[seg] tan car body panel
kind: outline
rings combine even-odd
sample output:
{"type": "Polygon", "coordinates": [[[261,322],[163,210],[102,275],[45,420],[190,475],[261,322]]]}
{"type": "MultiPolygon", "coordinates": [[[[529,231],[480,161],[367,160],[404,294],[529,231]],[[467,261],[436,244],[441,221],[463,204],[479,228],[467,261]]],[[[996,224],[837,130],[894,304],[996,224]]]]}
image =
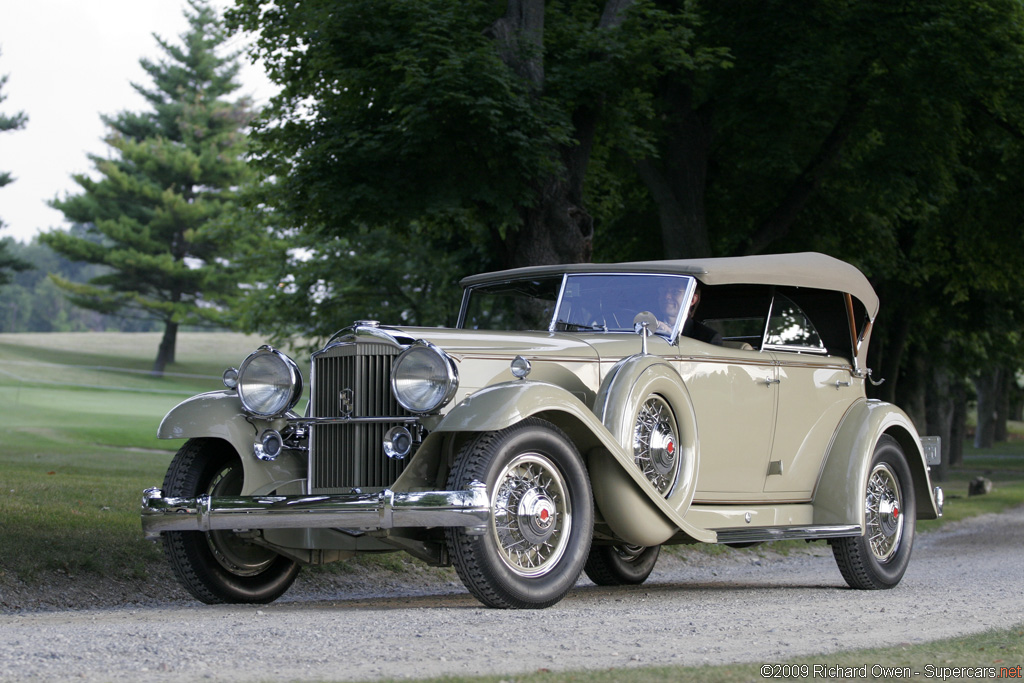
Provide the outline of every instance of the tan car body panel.
{"type": "Polygon", "coordinates": [[[255,457],[253,447],[258,436],[266,429],[280,429],[287,423],[282,417],[272,421],[262,420],[247,416],[236,393],[232,391],[218,391],[200,394],[181,402],[165,415],[156,433],[159,439],[216,438],[225,440],[234,447],[241,459],[245,476],[242,495],[261,495],[272,492],[286,493],[302,493],[306,469],[304,457],[292,452],[286,452],[273,462],[260,461],[255,457]]]}
{"type": "Polygon", "coordinates": [[[882,434],[888,434],[897,440],[905,453],[914,481],[918,519],[934,519],[938,517],[924,453],[920,445],[920,438],[910,418],[898,407],[878,400],[858,399],[846,413],[829,448],[814,494],[814,523],[823,525],[856,523],[864,527],[865,509],[860,492],[865,491],[875,445],[882,434]]]}

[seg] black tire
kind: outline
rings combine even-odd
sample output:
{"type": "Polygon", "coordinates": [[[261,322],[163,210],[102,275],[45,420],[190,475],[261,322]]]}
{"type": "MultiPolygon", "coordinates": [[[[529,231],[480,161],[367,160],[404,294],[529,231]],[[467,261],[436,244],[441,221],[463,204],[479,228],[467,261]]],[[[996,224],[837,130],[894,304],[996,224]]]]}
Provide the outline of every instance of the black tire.
{"type": "Polygon", "coordinates": [[[498,608],[544,608],[561,600],[575,584],[587,559],[593,531],[594,508],[590,483],[581,456],[567,436],[550,422],[532,418],[505,429],[478,435],[460,449],[447,483],[450,490],[464,489],[473,481],[485,482],[492,507],[491,520],[481,535],[465,528],[446,528],[446,539],[453,563],[466,588],[485,605],[498,608]]]}
{"type": "MultiPolygon", "coordinates": [[[[234,531],[170,531],[163,534],[165,553],[178,580],[194,597],[207,604],[240,603],[269,603],[281,596],[291,586],[300,569],[298,563],[240,537],[234,531]]],[[[234,450],[228,443],[218,439],[191,439],[179,450],[173,459],[165,477],[163,491],[165,496],[191,498],[206,494],[225,496],[238,495],[242,489],[242,464],[234,450]]]]}
{"type": "Polygon", "coordinates": [[[607,545],[594,545],[591,549],[584,570],[586,574],[595,584],[603,586],[632,585],[642,584],[652,572],[660,553],[660,546],[652,546],[648,547],[624,545],[613,546],[607,545]]]}
{"type": "Polygon", "coordinates": [[[830,541],[837,564],[847,584],[854,589],[872,590],[888,589],[897,585],[903,577],[910,559],[916,524],[916,504],[912,476],[902,449],[893,438],[883,435],[877,442],[865,493],[866,519],[865,533],[858,537],[834,539],[830,541]]]}

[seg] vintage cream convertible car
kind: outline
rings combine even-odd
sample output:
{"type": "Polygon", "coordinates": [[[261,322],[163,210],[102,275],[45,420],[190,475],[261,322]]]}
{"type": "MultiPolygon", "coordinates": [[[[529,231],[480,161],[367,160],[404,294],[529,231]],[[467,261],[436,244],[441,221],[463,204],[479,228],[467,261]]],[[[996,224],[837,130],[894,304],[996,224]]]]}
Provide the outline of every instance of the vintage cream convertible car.
{"type": "Polygon", "coordinates": [[[177,577],[202,602],[271,602],[287,590],[302,566],[399,549],[436,566],[453,564],[469,591],[489,607],[538,608],[559,602],[584,573],[598,585],[637,584],[649,577],[662,545],[702,542],[736,546],[782,539],[828,540],[846,583],[861,590],[891,588],[901,580],[909,560],[917,520],[941,515],[942,493],[928,478],[938,446],[923,447],[913,423],[900,408],[865,397],[867,345],[879,300],[859,270],[827,255],[806,253],[736,258],[534,267],[467,277],[457,329],[411,328],[361,321],[339,332],[311,358],[310,399],[303,415],[293,412],[304,386],[295,362],[271,347],[262,346],[224,376],[227,389],[195,396],[172,409],[159,427],[160,438],[187,440],[172,461],[162,487],[144,492],[141,522],[148,538],[160,538],[177,577]]]}

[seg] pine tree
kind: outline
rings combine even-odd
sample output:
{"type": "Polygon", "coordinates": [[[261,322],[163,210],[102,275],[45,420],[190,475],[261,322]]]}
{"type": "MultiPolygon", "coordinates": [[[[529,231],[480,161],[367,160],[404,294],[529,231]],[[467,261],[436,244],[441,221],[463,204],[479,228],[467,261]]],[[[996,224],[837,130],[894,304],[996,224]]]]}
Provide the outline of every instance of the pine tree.
{"type": "Polygon", "coordinates": [[[155,35],[164,56],[160,61],[139,60],[154,84],[149,88],[133,83],[152,109],[139,113],[124,112],[102,118],[110,132],[105,140],[113,152],[107,157],[89,156],[100,177],[74,176],[83,193],[52,201],[52,205],[63,212],[67,220],[86,226],[93,239],[84,239],[59,230],[43,234],[42,241],[69,259],[108,266],[109,272],[83,285],[54,278],[74,304],[109,314],[154,319],[165,325],[154,368],[157,375],[175,360],[176,337],[180,324],[218,323],[239,289],[230,264],[239,240],[235,200],[249,173],[243,157],[246,144],[245,130],[252,118],[251,103],[244,97],[231,102],[227,98],[238,89],[238,53],[220,55],[228,35],[215,11],[203,0],[190,0],[185,13],[189,26],[177,46],[155,35]]]}
{"type": "MultiPolygon", "coordinates": [[[[0,240],[0,286],[11,282],[11,271],[19,271],[28,269],[30,265],[12,254],[9,247],[9,240],[0,240]]],[[[0,132],[12,131],[22,129],[27,121],[27,116],[22,112],[10,115],[0,113],[0,132]]],[[[14,181],[9,172],[0,171],[0,189],[14,181]]],[[[2,91],[8,77],[4,74],[0,79],[0,104],[7,98],[2,91]]],[[[4,223],[0,220],[0,229],[4,228],[4,223]]]]}

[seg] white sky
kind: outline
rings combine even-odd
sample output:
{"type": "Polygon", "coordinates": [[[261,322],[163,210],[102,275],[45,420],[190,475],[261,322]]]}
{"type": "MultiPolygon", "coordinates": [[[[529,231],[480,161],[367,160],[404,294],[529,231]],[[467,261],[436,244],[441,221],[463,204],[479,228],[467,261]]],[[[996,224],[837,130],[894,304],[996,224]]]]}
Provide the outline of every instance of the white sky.
{"type": "MultiPolygon", "coordinates": [[[[186,29],[185,0],[0,0],[0,73],[9,77],[0,94],[7,98],[0,104],[0,112],[9,115],[23,111],[29,118],[23,130],[0,132],[0,171],[10,171],[15,181],[0,189],[0,219],[5,225],[0,235],[27,242],[40,230],[69,227],[60,212],[47,206],[50,199],[80,192],[70,175],[93,172],[87,154],[108,155],[109,148],[101,141],[106,132],[99,115],[146,110],[148,105],[130,86],[131,81],[147,87],[152,85],[139,63],[140,57],[161,58],[153,33],[173,43],[186,29]]],[[[250,95],[259,103],[265,103],[274,91],[261,70],[242,56],[241,89],[233,96],[250,95]]],[[[221,12],[232,4],[231,0],[213,0],[212,4],[221,12]]],[[[243,37],[230,40],[232,47],[244,47],[243,37]]]]}

